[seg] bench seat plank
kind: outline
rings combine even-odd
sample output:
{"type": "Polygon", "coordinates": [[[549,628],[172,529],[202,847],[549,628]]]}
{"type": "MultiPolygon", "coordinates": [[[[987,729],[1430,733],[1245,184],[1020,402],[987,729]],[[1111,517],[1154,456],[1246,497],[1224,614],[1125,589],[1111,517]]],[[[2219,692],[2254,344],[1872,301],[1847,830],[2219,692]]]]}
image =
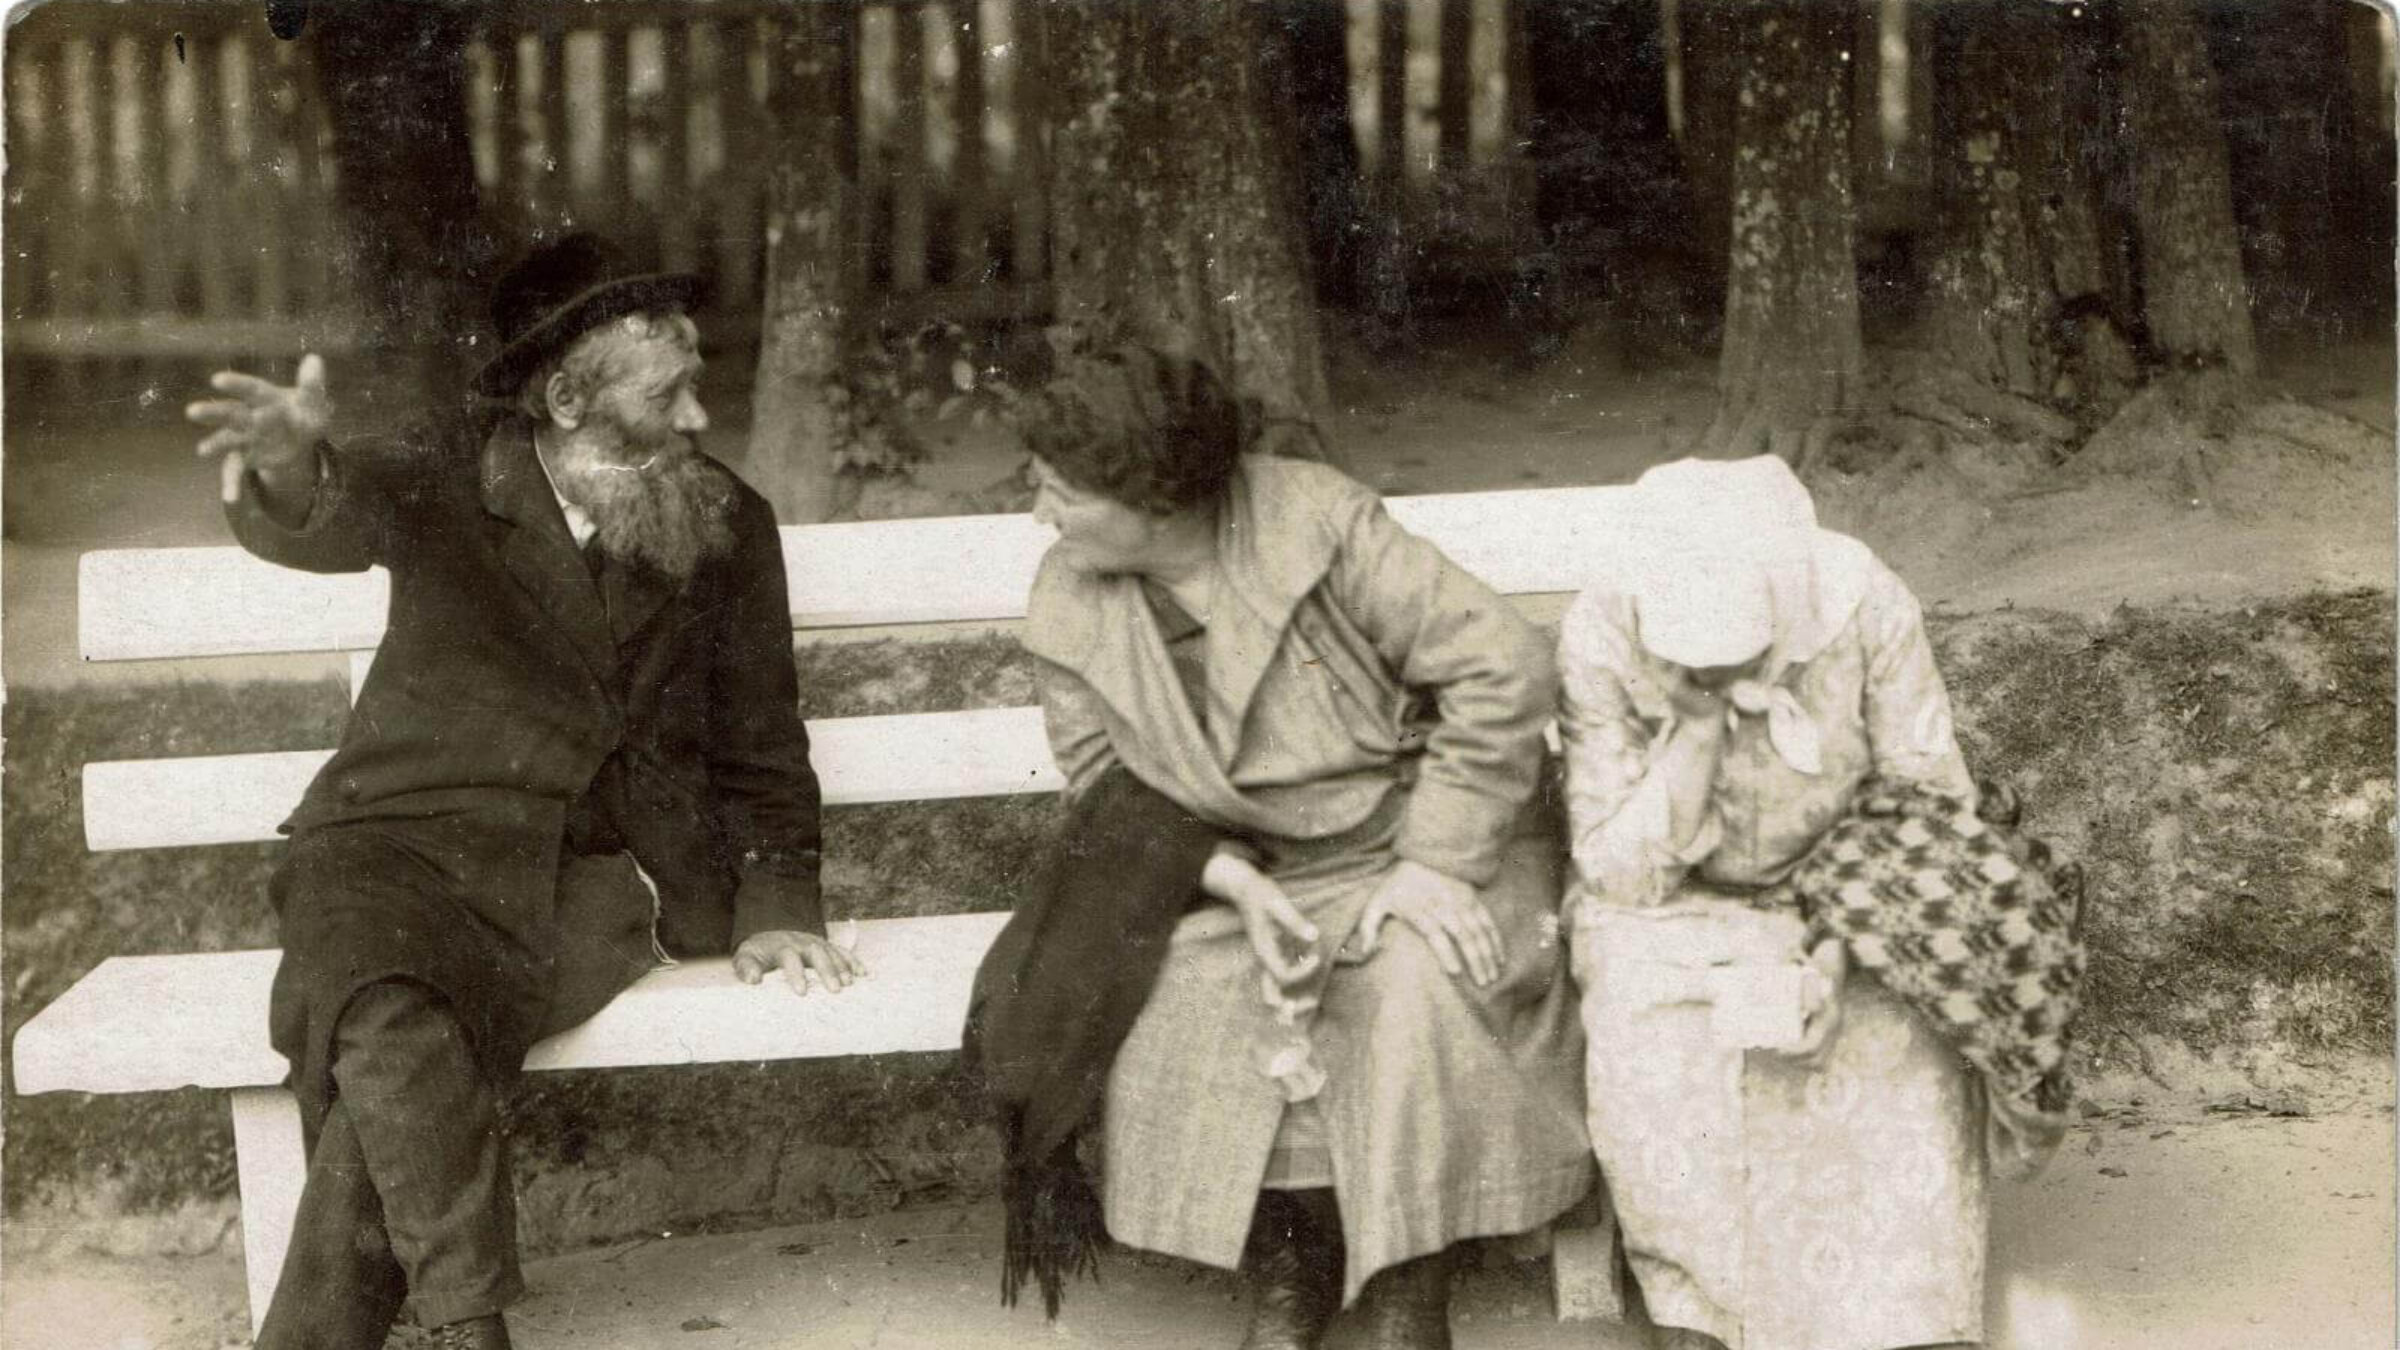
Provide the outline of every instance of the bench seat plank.
{"type": "MultiPolygon", "coordinates": [[[[1039,708],[1020,707],[927,714],[909,714],[811,721],[812,756],[826,804],[840,806],[1059,791],[1063,783],[1050,756],[1039,708]]],[[[139,848],[197,846],[271,841],[330,751],[300,751],[89,763],[82,771],[86,847],[97,852],[139,848]]]]}
{"type": "MultiPolygon", "coordinates": [[[[159,659],[365,649],[377,644],[384,624],[389,582],[383,572],[321,576],[276,567],[229,546],[92,551],[81,558],[78,633],[86,660],[159,659]]],[[[1034,572],[1053,534],[1026,514],[784,526],[781,532],[795,628],[838,628],[1020,618],[1034,572]]],[[[1437,543],[1463,566],[1505,594],[1579,591],[1594,541],[1615,529],[1620,488],[1586,487],[1396,497],[1387,503],[1396,520],[1437,543]]]]}
{"type": "MultiPolygon", "coordinates": [[[[737,981],[724,958],[689,962],[646,975],[589,1022],[535,1045],[526,1062],[530,1071],[802,1058],[956,1049],[973,971],[1008,915],[990,913],[859,921],[855,949],[871,971],[868,979],[839,995],[794,996],[778,975],[753,988],[737,981]]],[[[270,1086],[282,1082],[287,1066],[266,1042],[269,991],[279,951],[251,951],[109,958],[19,1029],[14,1042],[14,1083],[20,1095],[66,1090],[99,1093],[270,1086]]]]}

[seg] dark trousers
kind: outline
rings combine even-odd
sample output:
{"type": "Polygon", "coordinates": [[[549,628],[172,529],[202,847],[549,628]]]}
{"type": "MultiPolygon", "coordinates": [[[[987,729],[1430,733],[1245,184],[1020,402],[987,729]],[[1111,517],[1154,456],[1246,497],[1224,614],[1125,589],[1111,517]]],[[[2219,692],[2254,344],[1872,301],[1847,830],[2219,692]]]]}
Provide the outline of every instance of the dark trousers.
{"type": "Polygon", "coordinates": [[[414,982],[388,981],[367,986],[347,1004],[334,1034],[335,1099],[312,1150],[291,1244],[259,1338],[257,1350],[355,1350],[379,1348],[404,1302],[413,1300],[418,1321],[431,1326],[497,1312],[523,1291],[515,1243],[515,1212],[497,1086],[480,1070],[454,1015],[439,994],[414,982]]]}

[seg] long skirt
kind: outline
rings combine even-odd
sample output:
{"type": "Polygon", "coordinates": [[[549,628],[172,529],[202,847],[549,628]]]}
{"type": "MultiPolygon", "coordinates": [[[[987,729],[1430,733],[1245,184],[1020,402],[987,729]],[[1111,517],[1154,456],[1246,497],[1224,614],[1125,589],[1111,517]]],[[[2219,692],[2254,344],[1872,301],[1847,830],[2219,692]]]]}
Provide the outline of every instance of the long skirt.
{"type": "MultiPolygon", "coordinates": [[[[1529,1232],[1578,1203],[1593,1185],[1592,1156],[1582,1128],[1581,1049],[1558,920],[1556,836],[1543,832],[1512,842],[1499,877],[1480,894],[1501,929],[1507,960],[1501,979],[1483,990],[1443,973],[1426,943],[1404,921],[1390,920],[1369,960],[1330,967],[1315,1017],[1298,1028],[1325,1077],[1316,1098],[1346,1239],[1345,1302],[1378,1270],[1470,1238],[1529,1232]]],[[[1104,1201],[1109,1232],[1119,1241],[1224,1268],[1236,1267],[1286,1106],[1285,1092],[1266,1071],[1274,1050],[1295,1038],[1263,998],[1259,969],[1232,910],[1214,905],[1182,921],[1153,994],[1115,1060],[1104,1119],[1104,1201]]],[[[1387,850],[1333,856],[1276,877],[1331,945],[1347,934],[1394,860],[1387,850]]]]}
{"type": "Polygon", "coordinates": [[[1719,1048],[1708,995],[1708,967],[1794,960],[1804,933],[1798,917],[1689,894],[1657,909],[1629,910],[1581,900],[1571,914],[1574,969],[1583,990],[1589,1127],[1633,1269],[1654,1322],[1706,1332],[1733,1350],[1868,1350],[1981,1340],[1987,1205],[1980,1090],[1953,1051],[1868,976],[1853,976],[1840,991],[1841,1020],[1820,1064],[1812,1066],[1768,1052],[1719,1048]]]}

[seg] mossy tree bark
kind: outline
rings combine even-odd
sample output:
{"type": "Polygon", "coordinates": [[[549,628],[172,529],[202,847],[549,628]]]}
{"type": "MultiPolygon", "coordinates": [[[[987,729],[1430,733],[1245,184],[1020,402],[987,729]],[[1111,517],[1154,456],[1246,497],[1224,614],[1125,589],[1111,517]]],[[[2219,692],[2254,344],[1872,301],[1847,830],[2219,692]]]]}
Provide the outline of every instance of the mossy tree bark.
{"type": "Polygon", "coordinates": [[[1998,395],[2056,405],[2096,400],[2113,409],[2135,372],[2120,335],[2108,331],[2104,316],[2113,311],[2102,268],[2093,177],[2069,130],[2076,90],[2089,80],[2091,20],[2055,5],[1959,5],[1936,12],[1933,31],[1936,79],[1934,180],[1937,216],[1927,321],[1933,347],[1951,371],[1998,395]]]}
{"type": "Polygon", "coordinates": [[[1244,0],[1186,0],[1165,4],[1112,0],[1054,0],[1039,7],[1053,119],[1050,152],[1056,314],[1098,342],[1135,340],[1208,359],[1252,410],[1263,449],[1322,458],[1326,448],[1316,428],[1327,402],[1321,338],[1299,220],[1290,85],[1254,4],[1244,0]]]}
{"type": "Polygon", "coordinates": [[[376,330],[378,345],[407,355],[418,397],[443,403],[457,398],[480,356],[467,343],[483,326],[483,301],[499,252],[483,212],[468,132],[464,49],[478,16],[465,6],[396,0],[358,0],[341,5],[319,4],[307,11],[331,127],[345,257],[376,330]]]}
{"type": "Polygon", "coordinates": [[[2232,200],[2226,143],[2219,116],[2217,80],[2188,0],[2128,0],[2116,14],[2125,63],[2123,98],[2131,145],[2140,286],[2149,339],[2162,357],[2182,365],[2221,366],[2237,376],[2254,375],[2257,365],[2252,320],[2232,200]]]}
{"type": "Polygon", "coordinates": [[[1849,70],[1844,58],[1856,22],[1851,6],[1798,0],[1723,0],[1721,19],[1739,22],[1739,87],[1731,191],[1731,237],[1717,417],[1702,439],[1703,452],[1726,456],[1766,452],[1802,463],[1835,427],[1858,410],[1862,367],[1852,201],[1849,70]]]}
{"type": "Polygon", "coordinates": [[[836,506],[838,453],[851,441],[853,400],[846,377],[863,284],[859,266],[856,168],[851,120],[857,11],[846,4],[806,4],[790,9],[769,52],[776,66],[770,85],[771,161],[767,169],[766,270],[745,477],[769,500],[784,524],[827,520],[836,506]]]}

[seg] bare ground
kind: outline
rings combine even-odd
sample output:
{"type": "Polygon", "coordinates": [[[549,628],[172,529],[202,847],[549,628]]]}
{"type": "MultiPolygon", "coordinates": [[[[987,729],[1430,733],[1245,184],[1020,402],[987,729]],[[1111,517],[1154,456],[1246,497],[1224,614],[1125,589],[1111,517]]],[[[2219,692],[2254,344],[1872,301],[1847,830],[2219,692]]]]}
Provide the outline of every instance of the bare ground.
{"type": "MultiPolygon", "coordinates": [[[[2313,1091],[2220,1081],[2221,1094],[2166,1093],[2138,1081],[2106,1085],[2047,1172],[2030,1182],[2002,1187],[1995,1204],[1988,1333],[1995,1350],[2245,1350],[2293,1345],[2329,1350],[2390,1346],[2394,1327],[2394,1126],[2388,1065],[2362,1065],[2316,1078],[2313,1091]]],[[[513,1320],[527,1350],[653,1350],[661,1345],[954,1347],[969,1350],[1022,1346],[1228,1346],[1238,1339],[1244,1303],[1233,1279],[1171,1262],[1112,1253],[1101,1286],[1075,1286],[1059,1325],[1045,1328],[1037,1309],[999,1309],[997,1206],[906,1208],[862,1220],[605,1247],[532,1263],[532,1293],[513,1320]]],[[[105,1350],[211,1350],[248,1344],[237,1243],[194,1257],[12,1256],[0,1272],[0,1345],[105,1350]]],[[[1466,1350],[1630,1350],[1641,1343],[1618,1323],[1559,1323],[1551,1318],[1544,1265],[1486,1255],[1460,1284],[1457,1342],[1466,1350]]]]}

